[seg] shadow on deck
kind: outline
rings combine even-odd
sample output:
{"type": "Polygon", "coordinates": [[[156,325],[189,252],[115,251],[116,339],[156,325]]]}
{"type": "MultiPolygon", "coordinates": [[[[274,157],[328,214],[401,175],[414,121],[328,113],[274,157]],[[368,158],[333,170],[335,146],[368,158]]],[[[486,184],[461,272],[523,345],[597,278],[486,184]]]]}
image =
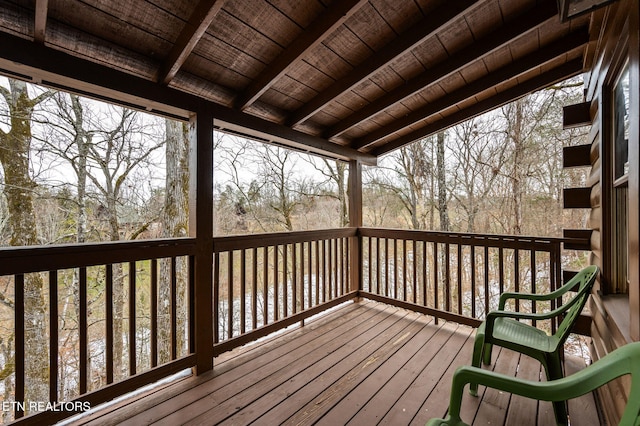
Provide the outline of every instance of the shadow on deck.
{"type": "MultiPolygon", "coordinates": [[[[470,362],[474,332],[472,328],[441,320],[436,325],[434,318],[376,302],[347,303],[321,317],[262,341],[216,357],[214,371],[196,377],[190,376],[102,409],[73,421],[73,425],[157,424],[170,425],[254,424],[272,425],[281,424],[366,425],[379,424],[402,425],[422,425],[431,417],[444,416],[447,410],[451,377],[457,367],[470,362]]],[[[466,395],[463,405],[463,419],[474,424],[539,425],[554,424],[551,403],[535,401],[481,387],[479,399],[466,395]]],[[[497,371],[530,379],[538,379],[541,374],[539,362],[514,352],[495,348],[493,366],[497,371]]],[[[570,401],[569,410],[573,425],[599,425],[594,397],[589,395],[570,401]]],[[[581,366],[575,359],[567,358],[568,375],[581,366]]]]}

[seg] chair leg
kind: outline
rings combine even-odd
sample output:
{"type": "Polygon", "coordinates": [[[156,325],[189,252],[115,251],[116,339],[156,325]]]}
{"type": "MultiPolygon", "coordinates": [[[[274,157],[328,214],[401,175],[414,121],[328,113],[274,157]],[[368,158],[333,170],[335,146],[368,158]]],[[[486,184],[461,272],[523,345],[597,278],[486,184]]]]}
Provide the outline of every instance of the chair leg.
{"type": "Polygon", "coordinates": [[[483,356],[483,361],[484,365],[491,365],[492,351],[492,347],[494,346],[490,343],[488,343],[484,345],[483,356]]]}
{"type": "MultiPolygon", "coordinates": [[[[478,329],[475,336],[473,353],[472,358],[472,366],[477,367],[481,367],[483,348],[485,347],[484,338],[484,334],[481,329],[478,329]]],[[[469,392],[473,397],[478,395],[478,383],[470,383],[470,387],[469,392]]]]}
{"type": "MultiPolygon", "coordinates": [[[[557,354],[549,354],[545,357],[547,378],[549,381],[559,379],[564,377],[562,363],[560,354],[556,353],[557,354]]],[[[567,401],[555,401],[553,403],[556,422],[559,425],[568,425],[568,420],[567,401]]]]}

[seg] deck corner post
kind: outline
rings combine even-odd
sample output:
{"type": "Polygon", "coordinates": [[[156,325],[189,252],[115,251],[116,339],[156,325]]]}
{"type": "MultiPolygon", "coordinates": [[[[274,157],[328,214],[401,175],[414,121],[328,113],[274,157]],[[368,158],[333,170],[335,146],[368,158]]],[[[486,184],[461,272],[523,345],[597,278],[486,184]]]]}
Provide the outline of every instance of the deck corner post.
{"type": "Polygon", "coordinates": [[[190,236],[196,238],[195,266],[194,270],[195,280],[195,288],[192,301],[195,312],[195,321],[189,326],[194,328],[192,333],[195,337],[196,374],[201,374],[213,368],[213,274],[212,268],[213,256],[213,217],[214,213],[213,202],[213,135],[214,125],[212,112],[207,108],[199,108],[196,116],[192,117],[189,124],[190,154],[189,229],[190,236]]]}
{"type": "Polygon", "coordinates": [[[349,165],[348,192],[349,200],[349,223],[350,227],[356,228],[356,234],[349,241],[349,267],[350,274],[349,278],[350,286],[350,291],[356,291],[360,292],[363,290],[362,275],[362,243],[359,228],[363,226],[362,201],[362,162],[358,160],[350,160],[349,165]]]}

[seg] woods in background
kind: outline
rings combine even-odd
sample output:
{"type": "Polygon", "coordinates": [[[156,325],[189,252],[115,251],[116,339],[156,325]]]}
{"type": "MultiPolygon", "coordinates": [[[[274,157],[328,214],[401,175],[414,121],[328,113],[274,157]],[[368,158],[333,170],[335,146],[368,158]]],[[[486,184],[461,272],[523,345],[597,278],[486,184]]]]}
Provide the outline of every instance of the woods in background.
{"type": "MultiPolygon", "coordinates": [[[[44,245],[188,236],[189,133],[185,124],[2,78],[0,90],[0,246],[44,245]]],[[[580,83],[568,83],[539,92],[490,113],[404,147],[380,159],[377,167],[364,167],[364,226],[500,234],[560,236],[563,228],[582,228],[584,213],[562,211],[562,188],[580,186],[586,178],[585,173],[562,170],[562,147],[587,142],[579,130],[561,130],[562,106],[581,101],[580,83]]],[[[348,226],[347,164],[218,133],[214,138],[214,186],[216,235],[222,235],[334,228],[348,226]]],[[[48,371],[39,367],[48,363],[48,288],[39,274],[25,274],[25,320],[27,400],[48,401],[48,371]]],[[[77,355],[80,276],[78,270],[60,271],[59,306],[60,347],[70,349],[60,351],[60,397],[68,400],[87,390],[78,389],[77,355]]],[[[104,270],[87,268],[91,371],[91,389],[105,384],[104,360],[105,282],[104,270]]],[[[160,342],[168,342],[169,300],[168,268],[176,268],[178,316],[178,353],[187,352],[187,264],[185,258],[173,265],[161,261],[158,285],[160,342]]],[[[11,400],[14,351],[14,277],[0,277],[0,392],[5,400],[11,400]]],[[[139,351],[140,371],[151,366],[146,355],[149,316],[142,312],[137,320],[139,348],[128,348],[126,339],[114,338],[115,379],[126,376],[129,350],[139,351]]],[[[128,265],[113,265],[114,336],[121,336],[126,323],[128,265]]],[[[149,298],[150,286],[143,284],[137,292],[142,307],[149,298]]],[[[149,265],[139,261],[136,272],[139,277],[150,276],[149,265]]],[[[158,348],[161,361],[170,359],[169,346],[158,348]]]]}

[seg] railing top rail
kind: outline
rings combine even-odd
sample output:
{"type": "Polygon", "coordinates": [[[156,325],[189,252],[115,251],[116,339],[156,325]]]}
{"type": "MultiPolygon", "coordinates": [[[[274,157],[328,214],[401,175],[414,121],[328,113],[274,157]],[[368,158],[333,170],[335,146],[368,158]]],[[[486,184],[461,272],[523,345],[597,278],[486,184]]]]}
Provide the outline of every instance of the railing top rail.
{"type": "Polygon", "coordinates": [[[270,233],[218,237],[214,237],[214,252],[221,252],[271,246],[329,239],[353,237],[357,235],[357,228],[334,228],[336,229],[270,233]]]}
{"type": "Polygon", "coordinates": [[[382,228],[363,228],[358,229],[359,235],[366,237],[413,240],[420,241],[424,240],[433,242],[466,245],[512,248],[535,249],[548,250],[549,247],[576,240],[575,238],[541,237],[539,236],[525,236],[490,234],[483,234],[437,231],[413,230],[382,228]]]}
{"type": "Polygon", "coordinates": [[[171,239],[160,239],[129,241],[116,241],[92,243],[52,245],[42,246],[0,247],[0,275],[17,274],[91,266],[166,257],[190,255],[195,254],[195,238],[173,238],[171,239]]]}

